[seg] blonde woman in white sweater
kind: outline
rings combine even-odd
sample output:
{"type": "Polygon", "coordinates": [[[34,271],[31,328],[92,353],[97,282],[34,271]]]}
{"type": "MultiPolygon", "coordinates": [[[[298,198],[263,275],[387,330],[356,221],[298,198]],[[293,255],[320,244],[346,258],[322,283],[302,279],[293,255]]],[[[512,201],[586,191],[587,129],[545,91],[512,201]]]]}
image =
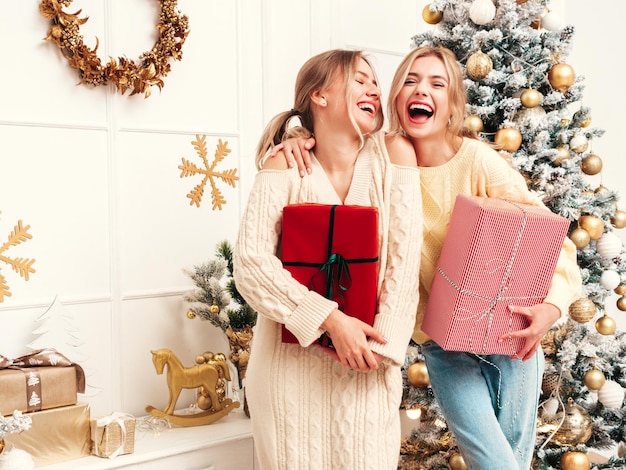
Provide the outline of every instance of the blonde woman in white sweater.
{"type": "Polygon", "coordinates": [[[259,315],[245,383],[256,451],[261,470],[299,469],[396,470],[400,447],[399,407],[402,393],[401,368],[415,319],[422,230],[419,173],[411,146],[402,138],[387,139],[380,130],[383,120],[379,89],[371,66],[359,51],[333,50],[312,57],[301,69],[296,82],[294,109],[277,115],[266,128],[258,147],[258,160],[272,146],[302,129],[284,131],[290,117],[297,115],[304,126],[314,131],[317,145],[311,161],[316,171],[301,179],[297,168],[288,168],[285,158],[268,159],[256,177],[241,224],[234,255],[234,276],[239,290],[259,315]],[[343,313],[336,303],[300,284],[283,268],[279,253],[283,207],[302,202],[372,206],[378,209],[379,268],[378,273],[378,306],[373,327],[343,313]],[[318,347],[315,340],[326,331],[331,336],[334,349],[318,347]],[[299,344],[282,343],[280,334],[283,324],[297,339],[299,344]]]}

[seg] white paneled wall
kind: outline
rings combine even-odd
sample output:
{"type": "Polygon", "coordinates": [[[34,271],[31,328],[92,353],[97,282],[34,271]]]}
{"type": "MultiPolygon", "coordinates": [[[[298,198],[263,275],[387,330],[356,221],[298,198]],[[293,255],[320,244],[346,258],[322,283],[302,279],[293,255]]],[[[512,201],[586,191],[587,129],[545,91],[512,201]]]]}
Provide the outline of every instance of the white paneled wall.
{"type": "MultiPolygon", "coordinates": [[[[332,47],[364,48],[374,58],[385,97],[396,65],[409,49],[411,37],[428,26],[420,19],[425,0],[201,0],[179,0],[179,8],[189,16],[191,31],[183,48],[183,60],[174,63],[161,92],[155,88],[151,97],[120,95],[111,88],[76,85],[79,79],[54,46],[42,40],[49,27],[38,11],[39,0],[3,2],[0,11],[0,38],[5,46],[0,84],[0,239],[5,240],[19,219],[29,226],[33,238],[4,254],[35,258],[35,272],[27,282],[0,261],[0,270],[13,294],[0,303],[0,354],[13,358],[26,352],[43,313],[56,296],[78,340],[69,352],[86,368],[90,387],[86,396],[95,415],[117,410],[141,415],[148,404],[162,408],[167,400],[165,376],[156,376],[149,349],[170,348],[189,366],[196,354],[207,350],[227,352],[225,336],[208,322],[187,319],[182,293],[193,286],[184,271],[213,257],[216,243],[223,239],[234,240],[247,193],[254,179],[253,150],[265,122],[278,112],[291,108],[294,80],[300,65],[313,54],[332,47]],[[181,158],[201,163],[191,142],[205,134],[210,160],[218,140],[227,141],[231,152],[218,166],[239,169],[237,186],[218,185],[227,202],[222,210],[212,210],[208,186],[200,207],[190,205],[186,195],[199,181],[195,177],[180,178],[181,158]]],[[[605,162],[604,184],[626,193],[623,175],[626,166],[620,157],[624,94],[613,68],[618,59],[609,45],[618,43],[619,15],[611,11],[626,8],[606,0],[597,0],[590,16],[589,5],[576,0],[553,0],[566,22],[575,22],[580,43],[576,42],[572,65],[587,78],[589,99],[584,103],[593,109],[594,124],[608,131],[595,148],[605,162]]],[[[125,56],[134,59],[152,47],[158,4],[156,0],[75,0],[67,11],[82,9],[89,21],[80,28],[87,44],[93,46],[98,36],[100,58],[125,56]]],[[[191,390],[178,403],[183,407],[194,401],[191,390]]],[[[66,340],[49,346],[67,351],[66,340]]]]}

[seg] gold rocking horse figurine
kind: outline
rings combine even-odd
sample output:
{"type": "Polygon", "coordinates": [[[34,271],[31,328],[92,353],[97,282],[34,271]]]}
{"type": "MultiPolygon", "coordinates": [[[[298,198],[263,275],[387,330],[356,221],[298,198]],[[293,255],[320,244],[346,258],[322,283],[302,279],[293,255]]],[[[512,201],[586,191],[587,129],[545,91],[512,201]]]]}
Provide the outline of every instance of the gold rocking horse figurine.
{"type": "Polygon", "coordinates": [[[157,374],[161,375],[167,365],[166,377],[169,391],[169,401],[163,412],[149,405],[145,410],[154,416],[166,418],[172,423],[183,426],[191,426],[209,424],[218,420],[239,406],[239,402],[234,402],[228,398],[221,398],[216,391],[223,379],[231,381],[228,365],[222,360],[213,361],[197,365],[189,368],[185,368],[175,354],[170,349],[161,349],[151,352],[153,361],[157,374]],[[174,413],[176,404],[182,389],[201,387],[208,395],[211,401],[211,408],[199,413],[183,415],[174,413]]]}

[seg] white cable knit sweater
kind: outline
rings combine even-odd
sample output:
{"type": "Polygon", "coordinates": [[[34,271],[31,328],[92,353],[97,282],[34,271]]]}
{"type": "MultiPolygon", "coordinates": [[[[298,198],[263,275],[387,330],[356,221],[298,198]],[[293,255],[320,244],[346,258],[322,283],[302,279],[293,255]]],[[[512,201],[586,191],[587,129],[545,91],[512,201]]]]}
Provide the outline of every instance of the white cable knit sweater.
{"type": "Polygon", "coordinates": [[[234,253],[234,277],[239,291],[259,314],[246,379],[246,395],[250,411],[256,451],[261,470],[301,470],[308,469],[337,470],[396,470],[400,445],[399,405],[402,393],[401,367],[414,323],[418,297],[419,262],[422,243],[421,202],[419,172],[416,168],[398,167],[390,164],[386,152],[383,134],[368,138],[358,158],[350,188],[345,204],[375,206],[379,212],[379,308],[374,325],[389,341],[386,345],[370,342],[371,348],[387,358],[378,370],[366,374],[348,370],[312,344],[322,332],[320,325],[338,305],[295,281],[283,267],[276,253],[280,242],[282,209],[287,204],[306,202],[342,204],[323,170],[314,158],[312,174],[300,179],[297,168],[282,171],[262,171],[257,174],[242,221],[234,253]],[[284,322],[303,346],[281,343],[281,326],[284,322]]]}

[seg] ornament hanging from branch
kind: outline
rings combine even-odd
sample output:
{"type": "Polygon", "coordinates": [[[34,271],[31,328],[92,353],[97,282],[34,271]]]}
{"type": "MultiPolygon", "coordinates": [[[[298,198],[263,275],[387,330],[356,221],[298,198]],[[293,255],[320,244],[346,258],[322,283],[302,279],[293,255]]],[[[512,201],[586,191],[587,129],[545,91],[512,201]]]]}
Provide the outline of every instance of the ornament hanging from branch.
{"type": "Polygon", "coordinates": [[[196,135],[196,140],[191,142],[204,164],[204,169],[199,168],[188,160],[183,157],[182,162],[178,167],[181,171],[180,177],[193,176],[197,174],[204,174],[203,180],[191,191],[186,195],[190,200],[190,205],[194,204],[199,208],[204,192],[204,188],[207,182],[210,183],[212,195],[212,210],[218,209],[222,211],[222,206],[227,202],[217,186],[216,180],[221,180],[234,188],[237,180],[240,179],[236,175],[237,169],[231,169],[219,172],[214,170],[217,164],[223,160],[231,151],[228,147],[228,142],[223,142],[219,138],[213,161],[210,165],[207,157],[206,136],[202,136],[196,135]]]}
{"type": "Polygon", "coordinates": [[[475,24],[480,25],[485,25],[491,22],[495,18],[496,12],[496,8],[492,0],[474,0],[469,9],[469,17],[475,24]]]}
{"type": "Polygon", "coordinates": [[[99,43],[97,39],[95,48],[91,49],[83,43],[83,37],[80,33],[80,26],[88,21],[88,17],[82,18],[78,17],[82,10],[71,13],[64,12],[62,7],[68,7],[73,0],[42,0],[39,7],[40,14],[52,22],[45,40],[55,43],[71,67],[78,70],[80,83],[95,86],[112,84],[123,94],[130,89],[130,96],[141,93],[147,98],[151,95],[151,86],[157,86],[160,90],[165,85],[162,79],[171,69],[168,59],[182,60],[182,47],[189,32],[188,17],[178,11],[177,0],[160,0],[159,22],[155,25],[160,35],[152,49],[141,54],[138,63],[123,57],[117,59],[111,58],[104,67],[97,53],[99,43]]]}
{"type": "MultiPolygon", "coordinates": [[[[33,237],[28,232],[30,225],[24,226],[21,220],[18,220],[17,225],[15,225],[13,231],[9,234],[8,239],[4,244],[0,245],[0,261],[9,266],[28,282],[30,273],[35,273],[35,270],[32,266],[36,259],[17,257],[12,257],[5,254],[11,246],[15,246],[27,241],[33,237]]],[[[12,296],[8,285],[4,276],[0,272],[0,303],[4,301],[4,298],[12,296]]]]}

